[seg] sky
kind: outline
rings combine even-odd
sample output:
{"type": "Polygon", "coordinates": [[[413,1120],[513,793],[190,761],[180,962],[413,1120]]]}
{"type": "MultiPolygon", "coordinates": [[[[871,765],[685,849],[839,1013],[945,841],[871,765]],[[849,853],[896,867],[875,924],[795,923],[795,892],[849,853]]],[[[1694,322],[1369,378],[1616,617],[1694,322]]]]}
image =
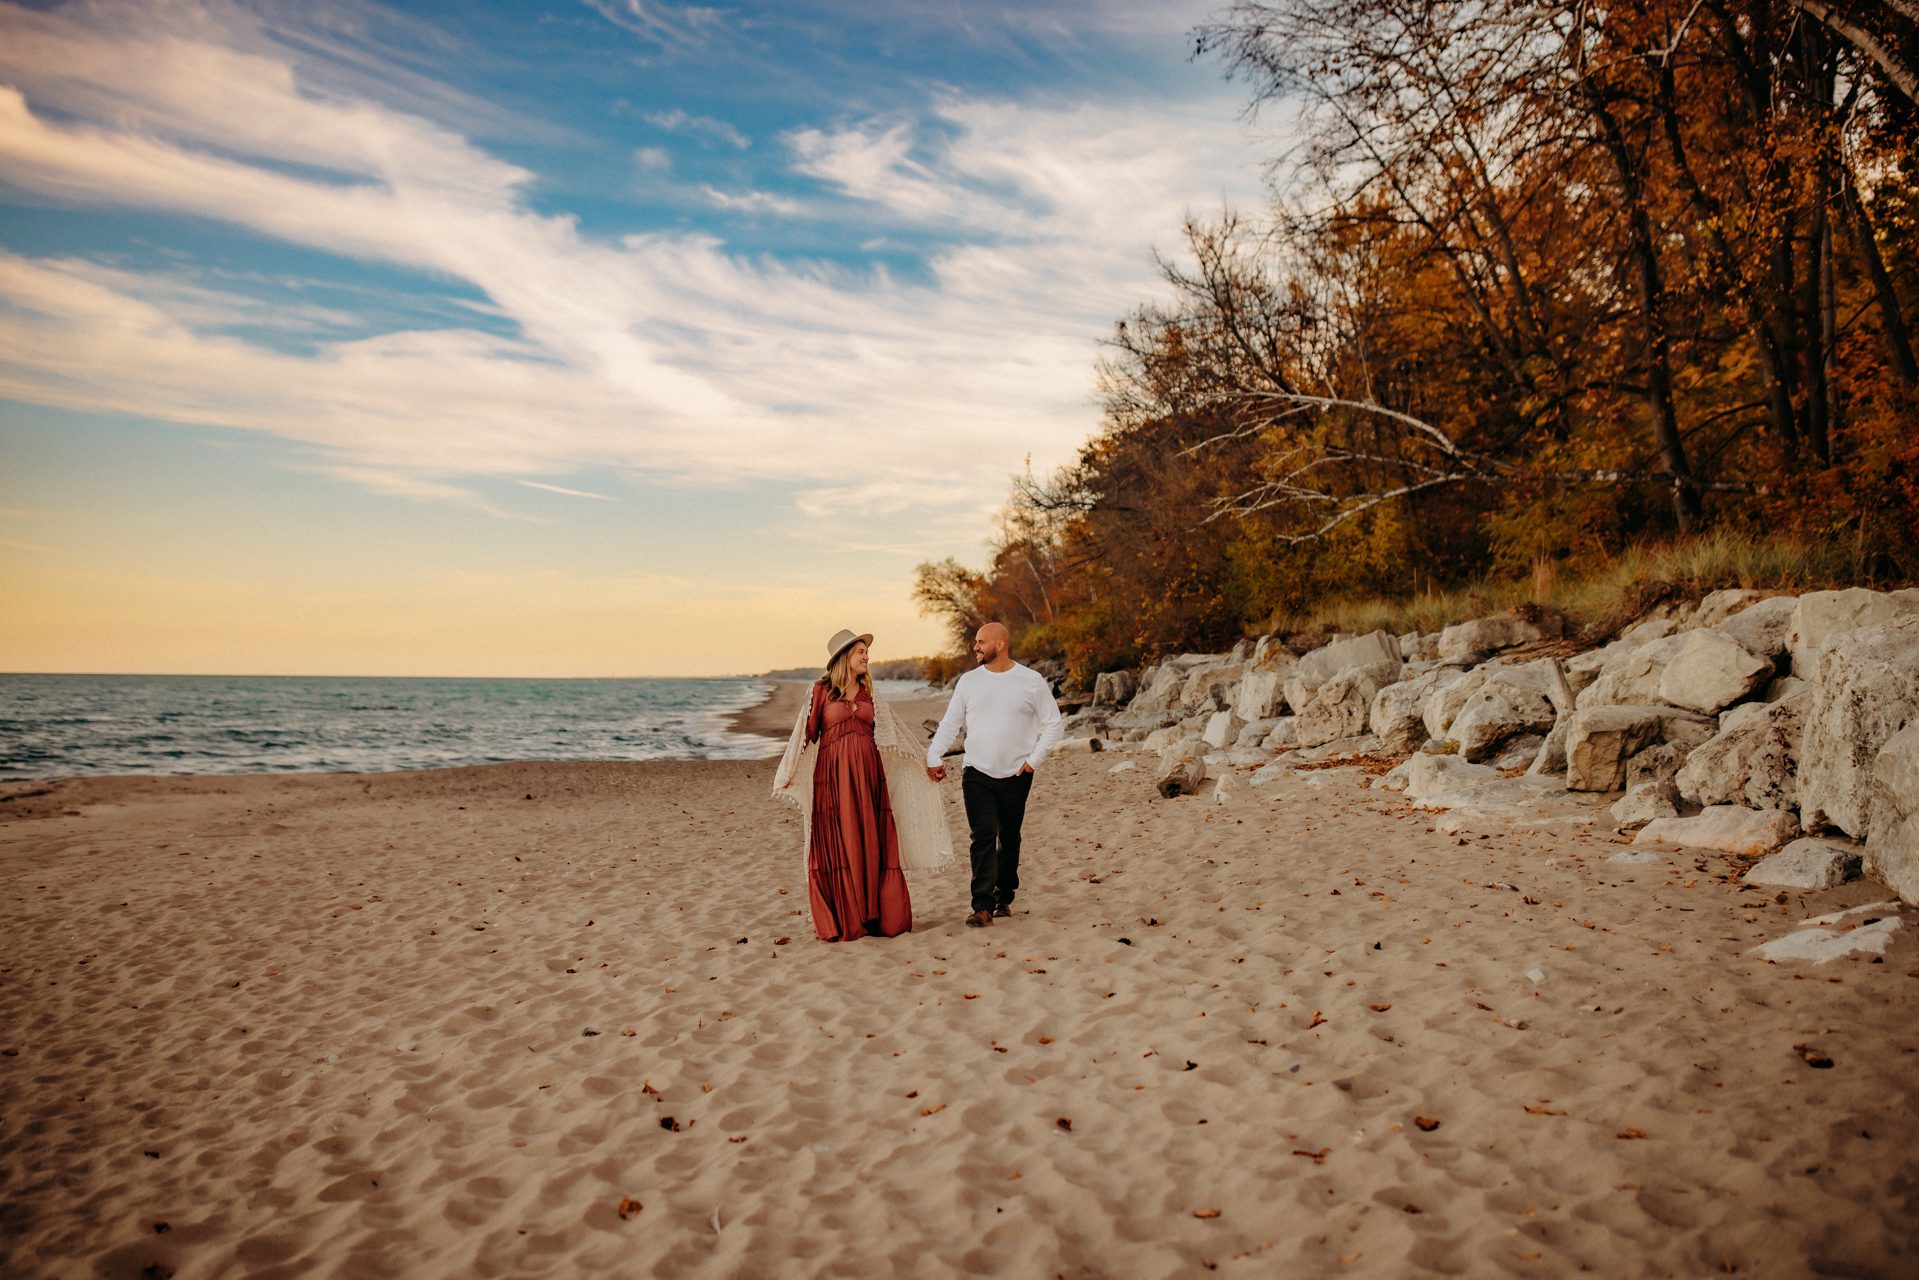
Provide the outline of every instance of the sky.
{"type": "Polygon", "coordinates": [[[1271,127],[1244,118],[1245,93],[1191,47],[1215,0],[831,0],[699,5],[652,0],[162,1],[0,4],[0,671],[594,677],[734,674],[812,663],[841,626],[874,633],[876,659],[938,652],[947,637],[910,599],[915,565],[950,555],[977,566],[1014,476],[1067,463],[1100,424],[1094,365],[1114,321],[1164,295],[1152,255],[1178,251],[1183,217],[1257,203],[1271,127]]]}

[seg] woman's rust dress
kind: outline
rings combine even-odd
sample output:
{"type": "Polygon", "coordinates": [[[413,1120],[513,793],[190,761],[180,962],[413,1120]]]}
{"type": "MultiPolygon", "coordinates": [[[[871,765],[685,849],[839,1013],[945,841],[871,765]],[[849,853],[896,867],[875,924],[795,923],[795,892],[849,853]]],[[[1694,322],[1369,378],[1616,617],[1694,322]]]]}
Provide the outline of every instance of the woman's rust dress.
{"type": "Polygon", "coordinates": [[[900,861],[897,832],[874,733],[875,713],[870,694],[862,688],[853,704],[833,696],[829,686],[815,683],[805,734],[806,743],[820,743],[814,774],[807,890],[818,937],[831,941],[854,940],[870,934],[889,937],[911,930],[911,905],[900,861]]]}

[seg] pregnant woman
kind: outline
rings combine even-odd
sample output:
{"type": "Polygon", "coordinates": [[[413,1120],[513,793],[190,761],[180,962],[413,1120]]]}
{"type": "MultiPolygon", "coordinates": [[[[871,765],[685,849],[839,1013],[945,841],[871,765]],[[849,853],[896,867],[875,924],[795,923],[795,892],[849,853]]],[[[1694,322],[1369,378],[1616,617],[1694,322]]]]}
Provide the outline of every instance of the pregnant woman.
{"type": "Polygon", "coordinates": [[[940,792],[924,775],[924,746],[872,686],[869,651],[872,636],[842,630],[829,641],[827,671],[813,684],[775,776],[774,794],[802,808],[808,895],[815,930],[823,941],[848,941],[871,935],[890,937],[912,929],[912,913],[905,871],[938,868],[952,860],[951,844],[940,792]],[[811,776],[811,795],[803,800],[795,782],[811,776]]]}

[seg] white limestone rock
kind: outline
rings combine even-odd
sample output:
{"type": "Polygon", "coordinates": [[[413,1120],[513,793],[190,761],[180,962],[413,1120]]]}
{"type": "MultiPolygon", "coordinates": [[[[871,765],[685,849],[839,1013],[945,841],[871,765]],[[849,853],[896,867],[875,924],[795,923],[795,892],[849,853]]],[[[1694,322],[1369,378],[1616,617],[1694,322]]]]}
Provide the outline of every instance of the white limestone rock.
{"type": "Polygon", "coordinates": [[[1278,717],[1270,717],[1246,723],[1231,745],[1234,749],[1249,748],[1259,748],[1278,722],[1278,717]]]}
{"type": "Polygon", "coordinates": [[[1091,702],[1094,707],[1119,707],[1127,703],[1137,691],[1139,686],[1138,674],[1128,670],[1101,672],[1095,679],[1091,702]]]}
{"type": "Polygon", "coordinates": [[[1609,705],[1643,705],[1661,701],[1660,686],[1667,661],[1687,642],[1684,635],[1663,637],[1622,649],[1609,658],[1592,681],[1577,693],[1577,705],[1580,710],[1609,705]]]}
{"type": "Polygon", "coordinates": [[[1184,730],[1178,726],[1169,726],[1153,730],[1147,734],[1142,743],[1143,748],[1149,752],[1160,753],[1179,742],[1186,736],[1184,730]]]}
{"type": "Polygon", "coordinates": [[[1464,673],[1452,668],[1433,668],[1385,686],[1375,695],[1369,715],[1370,728],[1386,745],[1388,750],[1409,751],[1416,749],[1430,734],[1423,711],[1426,699],[1441,686],[1462,679],[1464,673]]]}
{"type": "Polygon", "coordinates": [[[1319,687],[1297,714],[1296,723],[1298,744],[1304,747],[1318,746],[1336,739],[1366,734],[1372,699],[1386,682],[1381,678],[1377,667],[1358,667],[1343,671],[1319,687]]]}
{"type": "Polygon", "coordinates": [[[1876,627],[1919,610],[1919,589],[1885,593],[1860,588],[1815,592],[1799,596],[1787,636],[1793,674],[1803,677],[1815,676],[1819,659],[1847,632],[1876,627]]]}
{"type": "Polygon", "coordinates": [[[1297,724],[1297,716],[1283,716],[1275,719],[1271,730],[1261,744],[1263,749],[1270,752],[1290,749],[1298,745],[1297,724]]]}
{"type": "Polygon", "coordinates": [[[1798,763],[1804,716],[1811,702],[1810,691],[1802,691],[1775,704],[1745,704],[1722,715],[1718,733],[1689,752],[1675,779],[1681,796],[1701,805],[1740,804],[1759,809],[1786,809],[1799,807],[1798,763]]]}
{"type": "Polygon", "coordinates": [[[1908,726],[1888,739],[1875,758],[1868,841],[1865,858],[1866,869],[1896,892],[1907,903],[1919,904],[1919,722],[1908,726]]]}
{"type": "Polygon", "coordinates": [[[1857,838],[1867,837],[1874,762],[1882,748],[1899,731],[1919,718],[1919,611],[1880,625],[1823,636],[1813,680],[1813,694],[1802,734],[1797,782],[1802,814],[1808,830],[1835,828],[1857,838]]]}
{"type": "Polygon", "coordinates": [[[1711,592],[1701,599],[1688,620],[1688,628],[1716,628],[1730,618],[1745,611],[1766,597],[1764,592],[1745,588],[1731,588],[1711,592]]]}
{"type": "Polygon", "coordinates": [[[1567,760],[1566,788],[1577,791],[1615,791],[1624,786],[1627,760],[1641,750],[1657,742],[1660,732],[1660,716],[1657,709],[1645,706],[1601,706],[1579,710],[1567,718],[1565,748],[1567,760]]]}
{"type": "Polygon", "coordinates": [[[1657,700],[1692,710],[1713,713],[1754,693],[1770,681],[1775,671],[1772,661],[1753,653],[1730,637],[1709,629],[1685,633],[1668,656],[1657,685],[1657,700]]]}
{"type": "Polygon", "coordinates": [[[1459,658],[1496,652],[1542,639],[1545,634],[1539,626],[1511,614],[1504,614],[1458,623],[1447,627],[1440,633],[1437,646],[1438,656],[1443,659],[1459,658]]]}
{"type": "Polygon", "coordinates": [[[1220,710],[1210,716],[1201,737],[1208,747],[1218,750],[1228,749],[1236,743],[1239,732],[1245,725],[1231,710],[1220,710]]]}
{"type": "Polygon", "coordinates": [[[1796,598],[1789,596],[1774,596],[1754,603],[1715,625],[1714,631],[1737,642],[1749,651],[1775,663],[1787,652],[1787,638],[1798,603],[1796,598]]]}
{"type": "Polygon", "coordinates": [[[1634,838],[1635,845],[1663,842],[1690,848],[1712,850],[1742,856],[1757,856],[1773,852],[1798,835],[1801,829],[1797,817],[1786,810],[1757,810],[1738,805],[1722,805],[1705,808],[1698,815],[1657,819],[1642,828],[1634,838]]]}
{"type": "Polygon", "coordinates": [[[1857,846],[1843,842],[1804,836],[1792,841],[1777,852],[1766,857],[1749,869],[1742,877],[1743,882],[1757,885],[1812,890],[1822,890],[1835,887],[1857,877],[1862,863],[1861,851],[1857,846]]]}
{"type": "Polygon", "coordinates": [[[1223,709],[1230,705],[1233,686],[1239,681],[1244,669],[1242,664],[1231,662],[1221,662],[1216,664],[1195,668],[1188,676],[1180,695],[1179,706],[1189,712],[1211,712],[1223,709]]]}
{"type": "Polygon", "coordinates": [[[1469,698],[1490,679],[1488,669],[1482,666],[1466,670],[1442,669],[1431,673],[1432,685],[1422,704],[1422,719],[1430,738],[1445,739],[1452,723],[1469,698]]]}
{"type": "Polygon", "coordinates": [[[1885,918],[1844,931],[1813,927],[1805,927],[1753,949],[1752,953],[1772,962],[1800,960],[1821,964],[1855,953],[1883,955],[1893,935],[1901,925],[1899,917],[1885,918]]]}
{"type": "Polygon", "coordinates": [[[1284,685],[1286,679],[1281,672],[1254,670],[1240,679],[1231,710],[1245,722],[1256,722],[1280,715],[1287,707],[1284,685]]]}
{"type": "Polygon", "coordinates": [[[1631,785],[1620,799],[1612,804],[1609,811],[1618,827],[1623,830],[1642,826],[1655,820],[1679,816],[1678,793],[1670,780],[1649,779],[1631,785]]]}
{"type": "Polygon", "coordinates": [[[1530,691],[1498,679],[1487,679],[1464,703],[1448,729],[1448,736],[1459,743],[1459,754],[1469,761],[1481,762],[1495,755],[1504,743],[1516,736],[1551,729],[1555,719],[1553,707],[1543,693],[1530,691]]]}
{"type": "MultiPolygon", "coordinates": [[[[1300,660],[1297,670],[1299,679],[1309,688],[1317,688],[1341,673],[1353,668],[1391,668],[1380,675],[1377,682],[1382,685],[1396,679],[1403,661],[1396,636],[1381,629],[1365,635],[1336,640],[1309,653],[1300,660]]],[[[1295,711],[1301,710],[1300,703],[1292,703],[1295,711]]]]}

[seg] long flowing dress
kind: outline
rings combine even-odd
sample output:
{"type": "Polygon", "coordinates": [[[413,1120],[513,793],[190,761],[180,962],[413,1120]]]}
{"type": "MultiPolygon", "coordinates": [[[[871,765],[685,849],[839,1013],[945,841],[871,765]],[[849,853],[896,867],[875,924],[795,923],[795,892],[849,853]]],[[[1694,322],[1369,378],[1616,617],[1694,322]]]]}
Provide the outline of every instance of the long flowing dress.
{"type": "Polygon", "coordinates": [[[834,697],[828,685],[814,684],[805,741],[820,744],[814,773],[810,844],[807,861],[809,903],[818,937],[831,941],[854,940],[870,934],[891,937],[912,929],[910,897],[900,860],[898,837],[886,781],[874,738],[875,706],[864,688],[853,703],[834,697]]]}

